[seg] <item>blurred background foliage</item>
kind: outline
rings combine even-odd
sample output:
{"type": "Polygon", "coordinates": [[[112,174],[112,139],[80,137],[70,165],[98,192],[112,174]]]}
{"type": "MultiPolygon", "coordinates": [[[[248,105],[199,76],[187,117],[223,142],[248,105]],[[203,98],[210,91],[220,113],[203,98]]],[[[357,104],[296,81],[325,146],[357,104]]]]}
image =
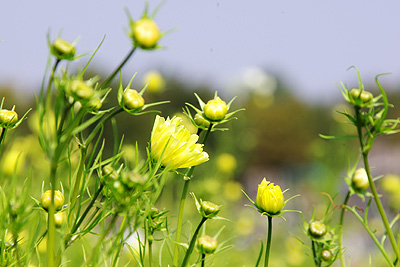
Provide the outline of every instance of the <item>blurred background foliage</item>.
{"type": "MultiPolygon", "coordinates": [[[[248,202],[240,190],[245,190],[254,200],[258,185],[264,176],[284,189],[290,188],[285,197],[301,194],[299,198],[289,204],[287,208],[301,210],[306,219],[310,219],[313,206],[316,211],[316,217],[323,215],[329,200],[319,192],[330,194],[338,204],[347,192],[343,178],[348,167],[354,163],[358,153],[357,143],[353,139],[330,141],[320,138],[318,134],[337,135],[352,135],[354,130],[336,110],[352,112],[344,103],[333,103],[303,102],[296,98],[294,92],[297,88],[288,88],[284,82],[284,78],[268,74],[259,68],[257,74],[262,75],[217,92],[226,102],[238,95],[232,106],[233,110],[244,107],[246,110],[237,114],[238,119],[228,123],[229,132],[225,133],[217,132],[211,136],[205,149],[210,155],[210,161],[198,167],[189,190],[195,191],[197,197],[222,205],[221,215],[230,221],[208,223],[205,230],[208,235],[215,235],[222,225],[226,227],[222,232],[219,242],[234,246],[222,252],[226,255],[213,258],[214,266],[226,266],[228,261],[232,266],[252,266],[250,259],[256,260],[260,246],[260,240],[265,240],[266,218],[262,218],[250,208],[244,207],[248,202]],[[258,84],[259,79],[266,81],[258,84]]],[[[42,153],[35,133],[36,129],[31,121],[35,114],[35,98],[29,93],[40,87],[20,89],[0,82],[0,95],[6,99],[5,108],[11,109],[14,104],[18,113],[22,114],[29,108],[33,108],[26,121],[18,129],[8,133],[1,161],[1,179],[9,179],[17,174],[21,177],[32,176],[32,193],[37,199],[40,195],[43,180],[47,177],[48,163],[42,153]]],[[[312,262],[311,252],[290,235],[307,241],[300,228],[301,222],[299,214],[288,214],[286,222],[276,218],[271,266],[310,266],[312,262]]],[[[146,103],[167,100],[172,102],[158,107],[163,117],[181,114],[186,102],[198,105],[194,92],[206,101],[212,98],[216,88],[210,88],[207,83],[194,85],[174,77],[164,76],[165,87],[159,90],[148,90],[144,95],[146,103]]],[[[374,175],[392,174],[382,181],[382,188],[390,193],[383,199],[389,203],[393,212],[399,211],[399,191],[393,190],[393,184],[399,183],[400,167],[397,162],[399,157],[399,135],[380,138],[371,153],[371,161],[374,165],[374,175]]],[[[134,144],[138,143],[140,154],[145,155],[155,115],[132,116],[126,112],[116,117],[119,138],[124,137],[124,157],[127,162],[134,162],[135,156],[134,144]]],[[[158,208],[170,208],[170,216],[175,216],[182,183],[177,175],[171,174],[158,208]]],[[[354,239],[347,240],[345,235],[345,244],[355,266],[362,266],[368,260],[359,253],[360,247],[352,245],[354,239]]],[[[400,103],[400,92],[389,88],[389,101],[395,105],[388,116],[393,118],[397,116],[400,103]]],[[[103,109],[117,104],[118,80],[111,85],[112,91],[108,99],[114,99],[115,103],[105,103],[103,109]]],[[[85,79],[98,75],[104,77],[102,69],[97,66],[85,72],[85,79]]],[[[132,88],[141,89],[147,81],[143,81],[144,74],[138,74],[134,80],[132,88]]],[[[188,202],[185,213],[197,218],[194,203],[188,202]]],[[[104,137],[107,141],[114,139],[110,122],[105,129],[104,137]]],[[[358,229],[354,218],[347,219],[353,222],[347,230],[358,229]]],[[[131,77],[123,72],[123,83],[125,87],[131,77]]],[[[113,144],[109,141],[106,146],[111,156],[113,144]]],[[[367,86],[367,90],[377,92],[376,86],[367,86]]],[[[78,155],[71,155],[71,163],[78,159],[78,155]]],[[[192,225],[185,223],[186,230],[192,229],[192,225]]]]}

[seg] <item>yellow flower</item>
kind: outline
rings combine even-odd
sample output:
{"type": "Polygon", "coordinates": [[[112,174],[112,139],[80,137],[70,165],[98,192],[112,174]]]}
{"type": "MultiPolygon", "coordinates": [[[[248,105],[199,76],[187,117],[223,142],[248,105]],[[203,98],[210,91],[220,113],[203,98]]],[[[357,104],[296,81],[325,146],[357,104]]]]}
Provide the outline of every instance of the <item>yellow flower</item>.
{"type": "Polygon", "coordinates": [[[143,79],[143,81],[146,85],[148,83],[147,87],[147,91],[152,92],[150,93],[155,93],[159,92],[164,88],[165,82],[160,72],[154,70],[146,73],[143,79]]]}
{"type": "Polygon", "coordinates": [[[171,120],[168,116],[167,120],[157,115],[154,124],[151,136],[151,155],[156,161],[160,160],[161,164],[171,169],[184,168],[194,166],[206,162],[209,158],[207,153],[203,151],[202,144],[197,144],[199,136],[195,134],[191,134],[182,124],[182,119],[174,116],[171,120]]]}
{"type": "Polygon", "coordinates": [[[271,183],[264,178],[261,183],[258,187],[256,203],[258,208],[264,211],[265,212],[272,214],[276,214],[280,212],[284,205],[284,198],[280,187],[271,183]]]}

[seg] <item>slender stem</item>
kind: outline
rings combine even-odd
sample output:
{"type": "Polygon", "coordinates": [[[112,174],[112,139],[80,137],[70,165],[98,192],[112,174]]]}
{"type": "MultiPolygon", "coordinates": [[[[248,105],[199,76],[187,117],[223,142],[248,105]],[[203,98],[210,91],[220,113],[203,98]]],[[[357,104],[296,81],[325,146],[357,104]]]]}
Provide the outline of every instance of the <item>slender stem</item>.
{"type": "MultiPolygon", "coordinates": [[[[177,266],[178,265],[179,255],[179,246],[182,228],[182,224],[184,207],[187,193],[188,191],[190,179],[185,179],[184,184],[180,201],[180,204],[178,218],[176,234],[176,240],[175,238],[176,243],[174,253],[173,262],[173,266],[177,266]]],[[[189,169],[193,170],[194,166],[189,169]]]]}
{"type": "Polygon", "coordinates": [[[2,128],[2,129],[0,137],[0,154],[1,154],[5,140],[5,137],[7,132],[7,128],[2,128]]]}
{"type": "Polygon", "coordinates": [[[152,250],[152,246],[153,242],[150,240],[148,240],[149,252],[148,251],[149,263],[149,267],[152,267],[152,253],[153,255],[152,250]]]}
{"type": "Polygon", "coordinates": [[[186,267],[188,263],[191,254],[192,254],[194,247],[199,231],[201,228],[201,227],[207,219],[206,217],[203,217],[201,221],[195,231],[190,242],[189,246],[187,250],[183,261],[181,267],[186,267]]]}
{"type": "Polygon", "coordinates": [[[136,49],[136,46],[133,46],[129,53],[127,55],[117,68],[115,69],[113,73],[108,76],[108,77],[103,83],[100,88],[107,88],[111,82],[112,80],[122,68],[130,58],[132,56],[136,49]]]}
{"type": "Polygon", "coordinates": [[[389,257],[384,248],[376,237],[374,233],[369,227],[363,219],[354,209],[347,206],[344,206],[346,209],[353,213],[353,214],[360,222],[364,227],[370,236],[373,240],[376,245],[379,249],[386,260],[388,262],[389,266],[394,267],[393,263],[392,262],[389,257]]]}
{"type": "Polygon", "coordinates": [[[201,267],[204,267],[205,265],[205,258],[206,254],[202,253],[201,260],[201,267]]]}
{"type": "Polygon", "coordinates": [[[320,267],[321,265],[321,263],[320,259],[317,255],[316,242],[312,240],[312,247],[314,262],[316,267],[320,267]]]}
{"type": "Polygon", "coordinates": [[[355,107],[355,111],[357,123],[356,123],[359,140],[360,146],[363,158],[364,166],[367,173],[368,178],[371,191],[374,197],[375,202],[383,223],[393,249],[397,259],[400,259],[400,253],[399,249],[388,220],[384,209],[380,199],[375,185],[371,175],[368,157],[368,153],[371,148],[371,145],[374,139],[374,136],[370,137],[372,139],[368,139],[367,147],[364,143],[363,135],[362,130],[362,118],[360,118],[360,113],[361,111],[359,107],[355,107]]]}
{"type": "Polygon", "coordinates": [[[51,105],[51,89],[54,78],[54,75],[58,65],[61,61],[61,60],[57,58],[51,72],[51,74],[49,78],[46,94],[46,106],[47,110],[49,110],[51,105]]]}
{"type": "Polygon", "coordinates": [[[344,206],[347,205],[348,201],[350,197],[350,191],[349,191],[346,196],[342,206],[343,207],[341,211],[339,225],[339,238],[338,242],[339,248],[339,254],[341,265],[342,267],[346,267],[346,265],[343,250],[343,229],[344,215],[345,211],[344,206]]]}
{"type": "Polygon", "coordinates": [[[54,219],[55,211],[55,207],[54,203],[55,197],[55,186],[56,176],[57,164],[58,158],[54,158],[52,159],[50,175],[51,193],[51,203],[48,212],[48,232],[47,253],[48,267],[53,267],[55,262],[54,254],[55,240],[55,217],[54,219]]]}
{"type": "Polygon", "coordinates": [[[270,249],[271,245],[272,231],[272,218],[274,217],[268,216],[268,231],[267,240],[265,256],[265,260],[264,267],[268,267],[269,261],[270,249]]]}

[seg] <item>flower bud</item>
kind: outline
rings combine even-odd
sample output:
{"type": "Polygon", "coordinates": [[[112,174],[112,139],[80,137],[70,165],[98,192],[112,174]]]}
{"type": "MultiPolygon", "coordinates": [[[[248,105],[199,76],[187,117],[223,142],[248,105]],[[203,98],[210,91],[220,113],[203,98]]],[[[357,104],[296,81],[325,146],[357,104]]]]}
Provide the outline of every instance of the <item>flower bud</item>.
{"type": "Polygon", "coordinates": [[[211,202],[207,201],[202,201],[201,204],[201,210],[203,214],[204,212],[204,217],[208,218],[212,218],[212,217],[216,216],[220,209],[221,208],[217,205],[211,202]]]}
{"type": "Polygon", "coordinates": [[[132,23],[132,37],[136,45],[142,48],[150,48],[155,47],[157,43],[161,36],[160,30],[158,28],[154,21],[150,19],[146,18],[142,18],[142,19],[132,23]]]}
{"type": "Polygon", "coordinates": [[[123,172],[121,178],[122,178],[122,182],[129,188],[131,189],[137,185],[143,185],[146,181],[145,177],[144,177],[140,174],[134,171],[129,171],[131,172],[123,172]]]}
{"type": "MultiPolygon", "coordinates": [[[[64,204],[65,199],[63,194],[61,191],[57,190],[54,193],[54,207],[56,211],[62,210],[61,209],[64,204]]],[[[43,208],[44,208],[47,212],[51,204],[51,196],[52,190],[48,190],[42,195],[41,200],[41,204],[43,208]]]]}
{"type": "Polygon", "coordinates": [[[272,214],[276,214],[280,212],[284,205],[284,199],[283,194],[280,187],[271,183],[264,178],[261,183],[258,186],[257,196],[256,201],[257,207],[264,212],[266,212],[272,214]]]}
{"type": "Polygon", "coordinates": [[[332,260],[333,256],[332,252],[330,250],[326,249],[325,249],[321,251],[321,256],[322,260],[325,260],[323,261],[328,262],[332,260]]]}
{"type": "Polygon", "coordinates": [[[65,213],[63,212],[59,212],[55,214],[54,215],[55,226],[58,228],[60,228],[61,227],[64,221],[65,215],[65,213]]]}
{"type": "Polygon", "coordinates": [[[54,41],[53,45],[54,51],[60,56],[66,56],[73,57],[75,54],[76,50],[74,46],[70,43],[62,39],[58,38],[54,41]]]}
{"type": "Polygon", "coordinates": [[[349,91],[351,96],[354,100],[359,98],[361,93],[361,90],[357,88],[354,88],[349,91]]]}
{"type": "Polygon", "coordinates": [[[88,104],[88,108],[91,110],[95,111],[101,108],[102,104],[101,100],[98,98],[94,98],[90,100],[88,104]]]}
{"type": "Polygon", "coordinates": [[[207,118],[213,121],[219,121],[223,119],[227,113],[228,109],[226,103],[218,97],[216,97],[216,98],[209,101],[207,103],[203,108],[204,114],[207,118]]]}
{"type": "Polygon", "coordinates": [[[103,172],[104,176],[108,176],[108,178],[113,180],[117,180],[119,176],[117,172],[115,170],[111,165],[107,165],[103,167],[103,172]]]}
{"type": "Polygon", "coordinates": [[[369,182],[367,174],[365,169],[363,168],[358,168],[354,173],[352,179],[352,183],[353,187],[359,190],[366,190],[369,186],[369,182]]]}
{"type": "Polygon", "coordinates": [[[210,122],[208,120],[204,119],[202,115],[198,113],[196,113],[194,119],[195,123],[199,126],[203,126],[204,128],[208,128],[210,124],[210,122]]]}
{"type": "Polygon", "coordinates": [[[200,237],[197,242],[198,242],[198,248],[201,254],[210,254],[214,253],[217,248],[217,242],[214,238],[207,235],[200,237]]]}
{"type": "Polygon", "coordinates": [[[143,98],[136,90],[132,89],[126,89],[123,94],[122,101],[123,106],[127,109],[130,110],[132,110],[140,108],[145,104],[145,102],[143,98]]]}
{"type": "Polygon", "coordinates": [[[327,233],[327,228],[325,224],[319,221],[314,221],[309,224],[309,232],[311,235],[312,236],[316,238],[319,238],[323,236],[327,233]]]}
{"type": "Polygon", "coordinates": [[[71,88],[71,92],[74,98],[76,98],[79,100],[88,100],[93,97],[94,92],[93,88],[85,83],[84,81],[80,80],[74,80],[72,83],[71,88]]]}
{"type": "Polygon", "coordinates": [[[18,121],[18,115],[15,111],[11,110],[1,109],[0,112],[0,124],[4,124],[6,126],[12,125],[18,121]]]}
{"type": "Polygon", "coordinates": [[[363,103],[367,103],[371,101],[373,98],[373,94],[368,91],[364,91],[366,90],[362,91],[360,97],[363,102],[363,103]]]}

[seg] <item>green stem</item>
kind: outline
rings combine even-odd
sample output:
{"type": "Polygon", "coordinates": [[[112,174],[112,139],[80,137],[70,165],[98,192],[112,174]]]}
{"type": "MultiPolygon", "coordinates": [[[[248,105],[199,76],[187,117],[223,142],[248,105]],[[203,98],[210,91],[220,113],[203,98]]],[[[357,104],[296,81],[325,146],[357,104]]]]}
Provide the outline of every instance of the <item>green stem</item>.
{"type": "Polygon", "coordinates": [[[0,154],[1,154],[5,140],[5,137],[7,132],[7,128],[2,128],[2,131],[0,137],[0,154]]]}
{"type": "Polygon", "coordinates": [[[392,262],[389,257],[384,248],[376,237],[374,233],[369,227],[360,215],[353,209],[347,206],[344,206],[346,209],[353,213],[353,214],[360,222],[364,227],[378,248],[379,249],[386,260],[388,262],[389,266],[394,267],[393,263],[392,262]]]}
{"type": "Polygon", "coordinates": [[[271,245],[272,233],[272,217],[270,216],[268,216],[268,229],[267,240],[265,256],[265,260],[264,267],[268,267],[269,263],[269,258],[271,245]]]}
{"type": "Polygon", "coordinates": [[[371,175],[368,157],[368,153],[371,148],[374,139],[374,135],[367,139],[367,147],[364,143],[363,135],[362,130],[362,119],[360,116],[361,111],[359,107],[355,107],[355,109],[357,124],[356,123],[359,140],[361,150],[363,158],[364,166],[367,173],[368,178],[371,191],[374,197],[375,202],[383,223],[393,249],[397,259],[400,259],[400,253],[399,249],[388,220],[384,209],[380,199],[375,185],[371,175]]]}
{"type": "Polygon", "coordinates": [[[195,242],[196,242],[199,231],[201,228],[201,227],[207,219],[206,217],[203,217],[201,221],[195,231],[190,242],[189,246],[187,250],[183,261],[181,267],[186,267],[188,263],[190,256],[192,253],[194,248],[195,242]]]}
{"type": "Polygon", "coordinates": [[[344,201],[343,204],[340,216],[339,227],[339,238],[338,242],[339,248],[339,254],[341,265],[342,267],[346,267],[343,248],[343,229],[344,215],[345,211],[344,206],[347,205],[348,201],[350,197],[350,191],[349,191],[346,196],[344,201]]]}
{"type": "Polygon", "coordinates": [[[85,142],[85,145],[89,144],[95,136],[96,134],[101,128],[104,124],[106,122],[110,119],[125,110],[122,108],[120,108],[115,110],[107,116],[102,118],[98,124],[95,127],[89,135],[85,142]]]}
{"type": "Polygon", "coordinates": [[[136,49],[136,46],[133,46],[131,50],[120,64],[114,71],[113,73],[108,76],[108,77],[103,83],[100,88],[107,88],[111,82],[112,80],[122,68],[130,58],[132,56],[136,49]]]}
{"type": "Polygon", "coordinates": [[[55,158],[52,159],[50,175],[51,193],[51,203],[48,212],[48,232],[47,253],[48,267],[52,267],[55,266],[54,248],[55,246],[55,217],[54,219],[55,211],[55,207],[54,203],[55,197],[55,186],[56,176],[57,164],[58,160],[59,159],[55,158]]]}
{"type": "Polygon", "coordinates": [[[149,251],[148,255],[149,259],[149,267],[152,267],[152,246],[153,242],[149,240],[148,241],[149,251]]]}
{"type": "Polygon", "coordinates": [[[205,265],[205,256],[207,256],[203,253],[202,252],[201,261],[201,267],[204,267],[205,265]]]}
{"type": "Polygon", "coordinates": [[[317,254],[316,247],[316,242],[312,240],[312,247],[314,262],[316,267],[320,267],[321,266],[321,262],[320,259],[317,254]]]}
{"type": "Polygon", "coordinates": [[[61,61],[61,60],[57,58],[51,72],[51,74],[49,78],[46,94],[46,106],[47,110],[50,110],[51,102],[51,89],[54,77],[54,75],[58,65],[61,61]]]}
{"type": "MultiPolygon", "coordinates": [[[[193,167],[190,167],[185,175],[185,180],[180,201],[180,204],[178,218],[177,224],[176,239],[175,238],[176,243],[174,251],[173,261],[173,265],[174,267],[178,266],[179,254],[179,246],[182,229],[183,213],[185,204],[186,196],[188,191],[189,185],[189,183],[192,177],[195,166],[191,166],[193,167]]],[[[205,145],[207,141],[212,128],[212,124],[210,124],[204,137],[201,144],[205,145]]]]}

